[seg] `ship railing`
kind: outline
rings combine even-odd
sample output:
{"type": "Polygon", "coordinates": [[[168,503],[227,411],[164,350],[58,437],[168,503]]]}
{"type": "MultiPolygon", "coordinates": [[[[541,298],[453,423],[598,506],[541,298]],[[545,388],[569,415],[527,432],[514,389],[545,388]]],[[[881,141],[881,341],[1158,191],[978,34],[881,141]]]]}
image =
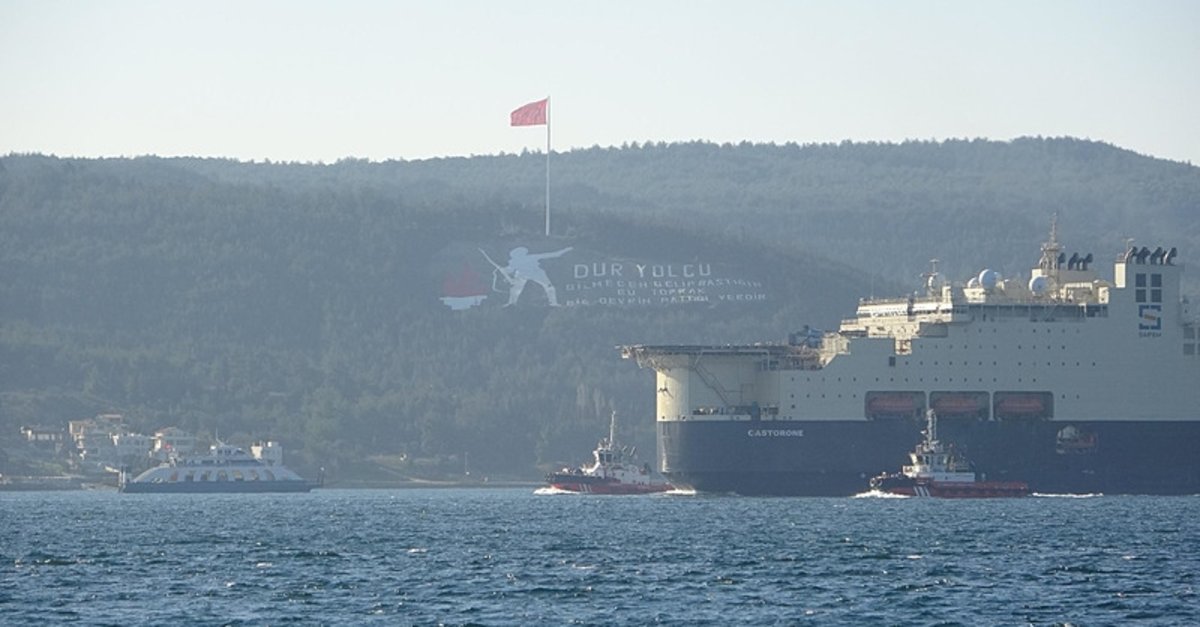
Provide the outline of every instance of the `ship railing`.
{"type": "Polygon", "coordinates": [[[699,359],[695,359],[693,367],[695,371],[709,388],[713,390],[725,405],[730,405],[734,404],[730,400],[730,393],[721,384],[718,378],[714,375],[701,363],[699,359]]]}
{"type": "Polygon", "coordinates": [[[769,360],[766,365],[769,370],[783,369],[788,370],[819,370],[823,365],[820,349],[806,346],[793,346],[782,358],[769,360]]]}

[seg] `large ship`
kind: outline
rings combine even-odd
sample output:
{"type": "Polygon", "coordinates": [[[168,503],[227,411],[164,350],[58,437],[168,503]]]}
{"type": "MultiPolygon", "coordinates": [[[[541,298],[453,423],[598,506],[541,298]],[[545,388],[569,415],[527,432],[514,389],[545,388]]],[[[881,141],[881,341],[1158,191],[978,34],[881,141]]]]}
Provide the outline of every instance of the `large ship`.
{"type": "Polygon", "coordinates": [[[1130,247],[1116,257],[1112,278],[1101,278],[1092,268],[1093,255],[1065,254],[1054,227],[1028,280],[1005,279],[988,269],[964,284],[949,284],[934,270],[926,275],[923,292],[902,299],[861,299],[855,318],[844,320],[836,332],[795,332],[787,342],[746,345],[635,345],[619,347],[623,356],[656,371],[658,469],[676,486],[704,492],[793,495],[847,495],[861,492],[868,479],[888,469],[919,441],[927,410],[937,411],[941,437],[954,443],[992,481],[1026,481],[1032,491],[1046,493],[1200,494],[1200,344],[1194,312],[1180,291],[1181,271],[1174,248],[1130,247]]]}

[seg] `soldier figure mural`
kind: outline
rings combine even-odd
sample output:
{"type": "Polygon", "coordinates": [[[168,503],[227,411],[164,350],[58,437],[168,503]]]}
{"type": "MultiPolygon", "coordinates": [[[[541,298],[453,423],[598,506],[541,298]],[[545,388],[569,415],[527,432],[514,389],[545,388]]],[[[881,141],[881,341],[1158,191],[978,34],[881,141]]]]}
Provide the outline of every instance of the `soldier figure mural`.
{"type": "Polygon", "coordinates": [[[500,291],[496,286],[496,277],[502,277],[509,285],[509,298],[506,307],[517,303],[528,281],[534,281],[542,286],[550,306],[556,307],[560,306],[554,286],[540,264],[543,259],[557,258],[572,250],[572,246],[552,252],[530,254],[527,247],[519,246],[510,251],[508,264],[502,267],[488,256],[481,248],[480,251],[493,267],[493,291],[500,291]]]}

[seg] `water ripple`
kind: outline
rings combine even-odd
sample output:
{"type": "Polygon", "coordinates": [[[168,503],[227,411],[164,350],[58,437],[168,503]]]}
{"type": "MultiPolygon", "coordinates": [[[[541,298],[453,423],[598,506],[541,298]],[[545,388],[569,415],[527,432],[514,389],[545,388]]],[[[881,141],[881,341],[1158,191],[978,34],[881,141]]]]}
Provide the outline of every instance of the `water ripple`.
{"type": "Polygon", "coordinates": [[[0,493],[0,612],[6,625],[82,622],[90,624],[570,624],[802,624],[857,623],[939,625],[984,624],[1200,624],[1200,499],[1135,497],[1049,498],[951,503],[921,499],[769,499],[694,497],[644,498],[547,498],[519,490],[422,490],[386,492],[319,491],[308,495],[122,495],[114,493],[0,493]]]}

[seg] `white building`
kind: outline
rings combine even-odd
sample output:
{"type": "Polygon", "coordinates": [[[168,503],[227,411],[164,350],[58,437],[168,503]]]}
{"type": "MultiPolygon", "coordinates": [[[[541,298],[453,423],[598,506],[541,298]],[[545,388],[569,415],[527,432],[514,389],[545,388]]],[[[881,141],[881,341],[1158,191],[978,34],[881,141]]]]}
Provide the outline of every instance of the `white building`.
{"type": "Polygon", "coordinates": [[[143,434],[129,433],[117,433],[110,436],[113,444],[115,460],[121,463],[135,463],[144,462],[149,455],[153,441],[151,437],[143,434]]]}
{"type": "Polygon", "coordinates": [[[192,434],[175,427],[170,427],[157,431],[154,436],[151,456],[161,461],[165,460],[173,455],[187,455],[193,453],[196,447],[196,437],[192,434]]]}

